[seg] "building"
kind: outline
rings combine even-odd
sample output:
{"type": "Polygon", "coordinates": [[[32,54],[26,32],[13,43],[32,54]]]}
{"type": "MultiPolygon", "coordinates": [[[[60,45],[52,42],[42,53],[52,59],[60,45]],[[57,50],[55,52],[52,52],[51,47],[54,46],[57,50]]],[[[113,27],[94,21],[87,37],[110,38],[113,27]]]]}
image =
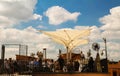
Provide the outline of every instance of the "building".
{"type": "Polygon", "coordinates": [[[110,74],[110,76],[120,76],[120,61],[118,62],[110,62],[108,66],[108,70],[110,74]]]}
{"type": "Polygon", "coordinates": [[[35,57],[29,56],[20,55],[16,55],[16,60],[19,61],[30,61],[32,59],[37,59],[35,57]]]}

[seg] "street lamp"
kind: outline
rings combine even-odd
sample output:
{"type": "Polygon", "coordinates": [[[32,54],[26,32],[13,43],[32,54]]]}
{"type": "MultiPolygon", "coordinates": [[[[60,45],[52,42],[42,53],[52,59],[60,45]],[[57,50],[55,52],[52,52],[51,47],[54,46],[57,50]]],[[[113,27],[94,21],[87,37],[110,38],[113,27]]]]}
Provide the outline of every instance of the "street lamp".
{"type": "Polygon", "coordinates": [[[103,38],[105,44],[105,48],[106,58],[107,60],[107,49],[106,38],[103,38]]]}
{"type": "Polygon", "coordinates": [[[103,40],[105,44],[105,48],[106,60],[106,72],[108,72],[108,63],[107,52],[107,45],[106,38],[103,38],[103,40]]]}

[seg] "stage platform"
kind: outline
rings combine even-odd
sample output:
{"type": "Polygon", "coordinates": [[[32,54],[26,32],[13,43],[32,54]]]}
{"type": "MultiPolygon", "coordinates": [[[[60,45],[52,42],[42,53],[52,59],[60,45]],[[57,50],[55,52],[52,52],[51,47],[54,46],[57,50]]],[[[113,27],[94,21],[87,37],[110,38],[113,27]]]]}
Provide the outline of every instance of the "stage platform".
{"type": "Polygon", "coordinates": [[[108,73],[75,73],[69,72],[71,73],[36,73],[31,76],[110,76],[110,74],[108,73]]]}

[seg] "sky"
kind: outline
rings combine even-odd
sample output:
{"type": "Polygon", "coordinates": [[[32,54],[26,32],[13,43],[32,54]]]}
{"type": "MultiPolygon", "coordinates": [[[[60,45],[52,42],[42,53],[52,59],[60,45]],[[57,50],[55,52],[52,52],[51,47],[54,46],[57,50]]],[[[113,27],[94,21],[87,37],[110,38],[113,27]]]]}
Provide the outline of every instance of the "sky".
{"type": "MultiPolygon", "coordinates": [[[[94,57],[96,56],[96,52],[91,48],[92,43],[96,42],[100,44],[101,50],[105,49],[104,48],[104,43],[102,38],[106,38],[107,40],[108,59],[110,60],[114,60],[119,61],[120,59],[120,55],[119,57],[120,51],[120,0],[0,0],[0,45],[5,44],[15,44],[28,45],[28,56],[32,53],[36,53],[38,51],[43,51],[43,48],[47,48],[47,57],[50,58],[56,59],[58,54],[58,50],[62,48],[62,52],[66,52],[66,49],[61,45],[56,43],[49,39],[49,37],[39,32],[38,31],[38,30],[49,31],[54,31],[62,29],[72,29],[83,30],[89,28],[91,29],[91,33],[89,37],[90,41],[88,45],[84,45],[77,47],[81,50],[86,54],[88,50],[89,47],[92,51],[92,56],[94,57]]],[[[6,51],[5,56],[6,58],[10,57],[14,58],[15,54],[19,54],[18,49],[19,49],[17,45],[12,46],[8,45],[10,46],[6,46],[6,51]]],[[[104,57],[105,56],[101,56],[101,58],[104,57]]]]}

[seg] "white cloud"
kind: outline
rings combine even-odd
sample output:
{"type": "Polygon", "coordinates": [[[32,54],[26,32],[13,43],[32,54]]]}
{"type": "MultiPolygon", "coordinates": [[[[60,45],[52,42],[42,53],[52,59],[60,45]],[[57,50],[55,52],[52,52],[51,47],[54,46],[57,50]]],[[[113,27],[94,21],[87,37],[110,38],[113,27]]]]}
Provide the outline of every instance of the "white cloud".
{"type": "Polygon", "coordinates": [[[118,40],[119,42],[120,38],[120,31],[116,31],[106,30],[104,32],[103,31],[101,35],[103,35],[101,36],[107,38],[109,40],[118,40]]]}
{"type": "Polygon", "coordinates": [[[91,27],[89,26],[84,26],[76,25],[74,28],[79,30],[88,29],[91,27]]]}
{"type": "Polygon", "coordinates": [[[42,25],[38,25],[37,28],[47,29],[45,28],[48,28],[42,25]]]}
{"type": "Polygon", "coordinates": [[[71,20],[76,21],[78,17],[80,14],[80,12],[77,12],[71,13],[65,9],[59,6],[55,6],[48,8],[48,9],[45,14],[49,19],[49,23],[53,25],[58,25],[64,22],[71,20]]]}
{"type": "Polygon", "coordinates": [[[120,43],[116,42],[109,41],[107,44],[109,46],[111,46],[107,49],[110,50],[112,49],[112,51],[116,52],[114,51],[119,52],[120,48],[120,43]]]}
{"type": "Polygon", "coordinates": [[[110,10],[110,14],[103,16],[105,17],[100,18],[100,21],[104,24],[99,28],[105,31],[102,33],[102,37],[105,37],[109,40],[119,41],[120,37],[120,6],[116,6],[118,7],[115,7],[111,9],[110,10]]]}
{"type": "MultiPolygon", "coordinates": [[[[6,28],[1,28],[0,31],[0,47],[2,43],[3,44],[19,44],[28,45],[28,51],[29,49],[28,54],[29,56],[31,52],[32,53],[36,53],[38,51],[42,51],[43,48],[47,48],[47,50],[48,54],[50,51],[50,54],[48,56],[48,58],[55,58],[55,56],[52,56],[53,53],[56,54],[57,57],[57,52],[55,52],[56,45],[54,45],[55,43],[50,40],[49,37],[43,34],[38,33],[35,28],[34,29],[31,25],[30,27],[28,27],[22,30],[17,29],[13,28],[8,28],[4,29],[6,28]]],[[[11,51],[11,47],[12,47],[14,46],[8,46],[10,47],[6,49],[11,51]]],[[[13,55],[15,54],[13,54],[9,56],[10,55],[6,56],[9,57],[13,55]]],[[[18,54],[20,52],[16,51],[18,52],[15,52],[16,53],[18,54]]],[[[14,51],[15,51],[16,47],[15,49],[13,48],[14,51]]]]}
{"type": "Polygon", "coordinates": [[[120,30],[120,6],[116,7],[115,7],[111,9],[110,10],[110,14],[103,16],[105,17],[100,18],[100,22],[104,24],[101,28],[103,30],[120,30]]]}
{"type": "Polygon", "coordinates": [[[37,14],[35,14],[33,15],[33,19],[37,20],[36,19],[42,20],[42,16],[37,14]]]}
{"type": "Polygon", "coordinates": [[[99,39],[101,39],[101,29],[100,31],[99,27],[92,25],[94,26],[89,27],[91,26],[75,26],[74,28],[79,30],[90,29],[91,29],[91,32],[89,37],[90,41],[94,42],[93,41],[95,42],[96,41],[99,39]]]}
{"type": "Polygon", "coordinates": [[[38,32],[36,29],[31,26],[28,27],[23,30],[30,32],[36,32],[34,33],[38,32]]]}
{"type": "Polygon", "coordinates": [[[6,27],[10,27],[14,25],[11,24],[15,24],[15,22],[4,16],[0,16],[0,28],[6,27]]]}
{"type": "Polygon", "coordinates": [[[112,51],[111,51],[108,56],[108,59],[111,60],[115,60],[119,61],[120,57],[119,59],[120,52],[112,51]]]}
{"type": "Polygon", "coordinates": [[[23,22],[21,21],[25,21],[37,19],[41,20],[42,18],[42,16],[37,14],[32,13],[34,12],[34,9],[37,2],[37,0],[0,0],[0,21],[1,19],[0,23],[0,27],[11,27],[18,23],[23,22]]]}

